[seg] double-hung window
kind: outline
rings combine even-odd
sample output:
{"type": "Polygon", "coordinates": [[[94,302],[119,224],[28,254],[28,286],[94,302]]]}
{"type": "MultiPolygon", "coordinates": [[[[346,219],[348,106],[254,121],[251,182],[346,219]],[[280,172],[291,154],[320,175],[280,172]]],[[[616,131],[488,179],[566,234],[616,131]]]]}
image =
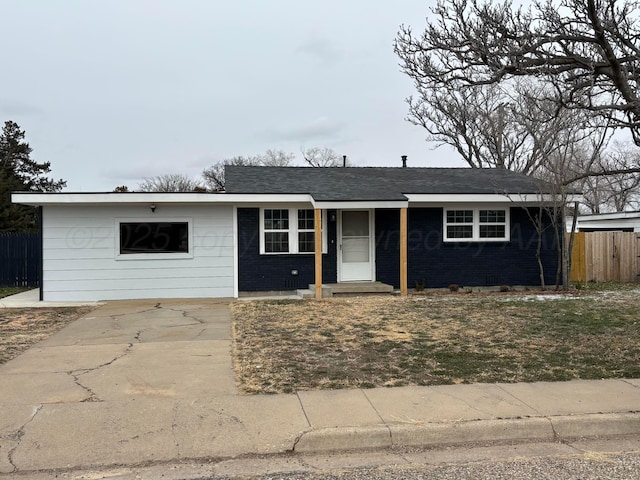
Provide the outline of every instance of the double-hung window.
{"type": "Polygon", "coordinates": [[[509,241],[509,210],[497,208],[446,208],[444,211],[444,230],[443,235],[444,241],[450,242],[509,241]]]}
{"type": "Polygon", "coordinates": [[[315,220],[315,213],[313,209],[297,209],[298,233],[298,253],[315,253],[315,230],[314,226],[315,220]]]}
{"type": "MultiPolygon", "coordinates": [[[[260,212],[260,253],[265,254],[279,254],[288,253],[301,254],[308,253],[313,254],[315,250],[315,209],[281,208],[262,208],[260,212]]],[[[326,244],[325,235],[326,229],[322,227],[323,233],[323,253],[326,253],[325,248],[326,244]]]]}
{"type": "Polygon", "coordinates": [[[289,209],[265,209],[263,221],[264,235],[264,249],[265,253],[282,253],[289,252],[289,228],[290,224],[289,219],[289,209]]]}
{"type": "Polygon", "coordinates": [[[502,209],[495,209],[491,210],[478,210],[479,220],[479,239],[495,239],[504,240],[507,236],[507,227],[506,223],[507,215],[506,210],[502,209]]]}
{"type": "Polygon", "coordinates": [[[445,216],[445,238],[448,240],[456,240],[473,239],[473,210],[447,210],[445,216]]]}

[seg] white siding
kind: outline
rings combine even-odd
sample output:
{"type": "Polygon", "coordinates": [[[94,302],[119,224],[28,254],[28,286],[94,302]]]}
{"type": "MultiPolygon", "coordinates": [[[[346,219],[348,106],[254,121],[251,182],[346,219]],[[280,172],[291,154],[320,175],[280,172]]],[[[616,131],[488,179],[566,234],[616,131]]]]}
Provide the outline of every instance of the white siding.
{"type": "MultiPolygon", "coordinates": [[[[618,212],[614,213],[593,214],[578,216],[577,223],[577,232],[586,229],[596,229],[604,231],[612,231],[624,229],[633,229],[633,232],[640,232],[640,212],[618,212]]],[[[571,231],[573,217],[567,217],[566,223],[567,227],[567,231],[571,231]]]]}
{"type": "Polygon", "coordinates": [[[43,285],[44,301],[81,301],[150,298],[179,298],[234,297],[233,206],[182,205],[167,205],[159,204],[153,214],[148,206],[86,206],[76,205],[43,207],[43,285]],[[189,258],[163,258],[161,253],[146,259],[117,258],[118,251],[116,219],[123,220],[127,218],[152,221],[190,220],[192,226],[193,238],[193,251],[189,258]]]}

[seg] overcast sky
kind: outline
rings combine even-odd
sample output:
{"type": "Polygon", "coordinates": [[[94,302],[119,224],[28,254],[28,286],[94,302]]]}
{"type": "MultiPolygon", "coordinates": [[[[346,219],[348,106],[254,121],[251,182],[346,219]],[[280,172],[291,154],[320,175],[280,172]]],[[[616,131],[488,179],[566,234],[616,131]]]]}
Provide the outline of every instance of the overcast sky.
{"type": "Polygon", "coordinates": [[[68,180],[66,191],[110,191],[123,183],[134,189],[143,178],[168,173],[183,173],[194,177],[214,162],[237,155],[255,155],[274,148],[299,154],[301,147],[330,147],[359,166],[400,166],[400,155],[409,155],[409,166],[465,166],[450,149],[434,149],[425,140],[426,131],[405,121],[407,109],[404,99],[413,92],[411,80],[400,72],[392,45],[400,23],[422,30],[432,0],[76,0],[0,0],[0,27],[5,39],[0,80],[0,120],[15,120],[25,131],[36,161],[51,161],[54,177],[68,180]]]}

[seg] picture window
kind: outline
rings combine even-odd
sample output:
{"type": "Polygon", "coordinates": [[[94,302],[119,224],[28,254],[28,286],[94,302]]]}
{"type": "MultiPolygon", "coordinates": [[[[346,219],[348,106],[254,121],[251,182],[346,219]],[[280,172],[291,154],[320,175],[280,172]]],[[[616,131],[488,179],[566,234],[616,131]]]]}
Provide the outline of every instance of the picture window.
{"type": "Polygon", "coordinates": [[[146,254],[156,254],[189,253],[189,226],[188,222],[126,222],[124,221],[119,224],[119,255],[146,254]]]}

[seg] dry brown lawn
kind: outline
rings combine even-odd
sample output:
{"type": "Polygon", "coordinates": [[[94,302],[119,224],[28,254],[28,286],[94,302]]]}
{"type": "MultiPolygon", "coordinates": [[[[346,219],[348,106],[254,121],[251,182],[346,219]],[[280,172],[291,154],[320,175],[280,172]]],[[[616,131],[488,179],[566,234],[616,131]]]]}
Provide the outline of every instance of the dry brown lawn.
{"type": "Polygon", "coordinates": [[[17,356],[34,344],[58,331],[71,322],[92,310],[92,307],[64,307],[62,308],[30,308],[0,309],[0,364],[4,363],[17,356]]]}
{"type": "Polygon", "coordinates": [[[509,382],[640,376],[640,291],[633,290],[612,292],[574,292],[570,294],[543,294],[483,293],[430,294],[405,298],[386,296],[297,301],[267,301],[237,302],[232,305],[234,340],[234,361],[239,389],[245,393],[274,393],[316,389],[491,382],[509,382]]]}

